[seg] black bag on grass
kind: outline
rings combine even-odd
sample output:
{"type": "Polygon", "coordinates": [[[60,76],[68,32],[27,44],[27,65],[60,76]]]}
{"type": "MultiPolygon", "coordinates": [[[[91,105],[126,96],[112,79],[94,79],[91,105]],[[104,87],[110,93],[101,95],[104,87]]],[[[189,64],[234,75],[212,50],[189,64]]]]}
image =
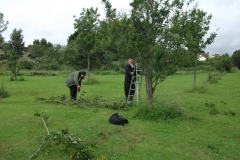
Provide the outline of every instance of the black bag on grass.
{"type": "Polygon", "coordinates": [[[127,119],[120,115],[117,114],[119,113],[117,113],[113,114],[109,119],[109,122],[113,124],[125,126],[123,125],[129,122],[127,119]]]}

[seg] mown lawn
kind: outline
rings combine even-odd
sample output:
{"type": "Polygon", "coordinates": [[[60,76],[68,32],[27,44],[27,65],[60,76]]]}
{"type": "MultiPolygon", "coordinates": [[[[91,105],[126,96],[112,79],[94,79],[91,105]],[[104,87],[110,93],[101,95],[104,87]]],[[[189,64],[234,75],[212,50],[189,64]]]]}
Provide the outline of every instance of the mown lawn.
{"type": "MultiPolygon", "coordinates": [[[[164,102],[175,102],[182,106],[188,118],[183,119],[163,120],[155,122],[137,119],[133,117],[139,107],[144,106],[146,101],[145,88],[141,89],[141,102],[139,106],[130,109],[126,111],[92,107],[87,108],[51,103],[47,103],[36,100],[36,98],[48,98],[52,96],[69,95],[69,91],[65,84],[65,80],[67,76],[67,72],[56,72],[52,71],[53,75],[51,74],[43,76],[31,76],[29,71],[24,71],[21,76],[25,81],[9,81],[10,77],[8,74],[0,75],[0,85],[4,86],[10,94],[11,97],[0,99],[0,159],[4,160],[21,159],[28,159],[37,150],[46,134],[46,131],[40,118],[32,116],[36,111],[47,114],[49,118],[47,122],[47,126],[51,132],[59,132],[63,129],[68,129],[71,133],[79,135],[84,142],[89,143],[95,143],[94,153],[98,156],[96,159],[117,160],[157,160],[161,159],[178,160],[209,160],[220,159],[237,160],[240,156],[240,85],[240,72],[232,73],[228,73],[221,76],[217,83],[211,84],[205,83],[208,73],[197,73],[197,92],[193,93],[191,92],[193,80],[193,74],[177,74],[169,77],[162,83],[158,86],[154,96],[154,106],[164,102]],[[123,127],[110,124],[108,120],[111,115],[117,112],[128,119],[130,123],[123,127]],[[215,115],[209,114],[213,109],[208,107],[205,104],[215,104],[214,108],[220,113],[215,115]],[[235,115],[229,114],[235,112],[235,115]]],[[[124,96],[123,85],[124,75],[95,75],[94,77],[99,80],[100,84],[94,85],[82,85],[82,91],[86,91],[84,97],[88,98],[96,96],[100,96],[107,101],[116,100],[125,100],[124,96]]],[[[41,160],[49,159],[53,160],[68,159],[67,155],[61,154],[57,152],[49,152],[49,154],[41,152],[35,159],[41,160]]]]}

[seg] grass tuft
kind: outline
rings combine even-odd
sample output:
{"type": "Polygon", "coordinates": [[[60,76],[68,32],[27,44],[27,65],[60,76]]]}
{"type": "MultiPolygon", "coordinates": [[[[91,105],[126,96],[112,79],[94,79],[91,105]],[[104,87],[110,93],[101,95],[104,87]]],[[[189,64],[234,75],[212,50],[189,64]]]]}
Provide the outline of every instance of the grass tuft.
{"type": "Polygon", "coordinates": [[[0,90],[0,98],[6,98],[10,96],[9,92],[7,90],[2,83],[0,90]]]}
{"type": "Polygon", "coordinates": [[[196,86],[196,88],[195,89],[191,89],[186,91],[188,93],[196,93],[203,94],[207,93],[208,90],[207,89],[205,86],[196,86]]]}
{"type": "Polygon", "coordinates": [[[89,78],[85,78],[82,82],[82,84],[89,85],[101,84],[100,83],[100,82],[96,77],[92,76],[89,78]]]}

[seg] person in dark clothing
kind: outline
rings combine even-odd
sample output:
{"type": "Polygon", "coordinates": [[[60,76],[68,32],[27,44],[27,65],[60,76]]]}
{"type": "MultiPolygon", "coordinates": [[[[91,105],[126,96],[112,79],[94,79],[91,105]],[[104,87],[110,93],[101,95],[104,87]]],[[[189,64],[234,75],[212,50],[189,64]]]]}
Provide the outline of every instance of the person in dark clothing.
{"type": "MultiPolygon", "coordinates": [[[[126,100],[127,103],[128,99],[131,103],[133,101],[133,97],[135,93],[135,84],[136,78],[133,78],[133,76],[136,76],[136,65],[135,67],[133,59],[130,58],[128,59],[128,63],[125,67],[125,76],[124,85],[124,89],[126,100]],[[132,81],[132,86],[131,84],[132,81]]],[[[140,74],[139,71],[138,74],[140,74]]]]}
{"type": "Polygon", "coordinates": [[[74,71],[76,72],[72,72],[68,77],[66,80],[66,84],[67,86],[70,90],[70,95],[71,99],[76,100],[78,88],[80,89],[82,80],[86,74],[86,72],[84,71],[78,72],[80,71],[74,71]]]}

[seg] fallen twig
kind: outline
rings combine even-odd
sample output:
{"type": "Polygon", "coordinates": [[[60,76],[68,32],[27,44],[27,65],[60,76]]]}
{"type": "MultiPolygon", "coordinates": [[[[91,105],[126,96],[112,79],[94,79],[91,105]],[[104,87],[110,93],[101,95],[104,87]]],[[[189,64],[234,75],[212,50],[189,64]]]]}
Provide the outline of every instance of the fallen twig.
{"type": "Polygon", "coordinates": [[[50,133],[48,127],[47,128],[46,123],[43,116],[41,116],[42,122],[43,120],[44,127],[45,127],[47,131],[47,135],[45,136],[42,143],[39,147],[38,150],[33,153],[29,159],[30,160],[35,157],[36,154],[40,151],[42,147],[45,142],[46,137],[50,135],[50,133]]]}

